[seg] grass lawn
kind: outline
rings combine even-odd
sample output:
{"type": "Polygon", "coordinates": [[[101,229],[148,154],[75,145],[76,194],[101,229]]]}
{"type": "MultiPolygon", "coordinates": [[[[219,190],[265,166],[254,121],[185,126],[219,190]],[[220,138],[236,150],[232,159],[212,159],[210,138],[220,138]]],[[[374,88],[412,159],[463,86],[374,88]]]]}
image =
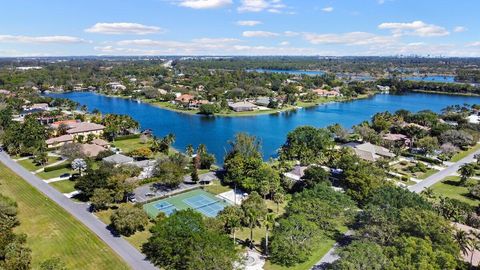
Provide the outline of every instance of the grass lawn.
{"type": "Polygon", "coordinates": [[[423,173],[422,173],[417,177],[415,178],[421,179],[425,179],[438,172],[438,170],[434,169],[429,169],[427,172],[423,173]]]}
{"type": "Polygon", "coordinates": [[[468,188],[463,186],[459,186],[460,177],[452,176],[453,177],[448,177],[434,185],[432,188],[434,193],[440,195],[450,198],[456,199],[463,202],[467,203],[473,206],[478,206],[479,200],[469,197],[469,193],[468,188]]]}
{"type": "Polygon", "coordinates": [[[141,143],[143,142],[139,139],[141,138],[134,138],[132,139],[120,140],[113,142],[113,145],[116,147],[121,149],[124,153],[128,153],[136,149],[143,147],[147,147],[150,145],[147,143],[141,143]]]}
{"type": "Polygon", "coordinates": [[[471,154],[480,149],[480,144],[478,144],[465,151],[460,152],[453,156],[450,161],[452,162],[456,162],[462,159],[471,154]]]}
{"type": "Polygon", "coordinates": [[[66,180],[62,180],[64,181],[59,181],[51,183],[49,184],[60,192],[65,193],[69,193],[75,191],[74,184],[75,186],[75,182],[74,181],[66,180]]]}
{"type": "Polygon", "coordinates": [[[265,270],[302,270],[307,270],[311,269],[313,265],[314,265],[332,248],[335,243],[335,241],[326,237],[324,237],[318,242],[311,255],[307,261],[301,264],[296,265],[291,267],[286,267],[278,265],[272,264],[268,259],[264,267],[265,270]]]}
{"type": "Polygon", "coordinates": [[[64,168],[62,169],[46,172],[41,172],[35,175],[45,180],[58,177],[62,175],[63,174],[68,173],[72,174],[73,172],[74,171],[68,168],[64,168]]]}
{"type": "MultiPolygon", "coordinates": [[[[23,160],[17,162],[26,169],[30,171],[35,171],[43,168],[44,166],[37,166],[33,161],[33,159],[29,159],[31,158],[23,160]]],[[[45,166],[47,166],[58,161],[59,161],[58,157],[50,157],[49,155],[47,164],[45,166]]]]}
{"type": "Polygon", "coordinates": [[[232,189],[228,186],[223,186],[220,182],[219,180],[215,180],[209,185],[203,186],[204,190],[210,193],[217,195],[231,190],[232,189]]]}
{"type": "Polygon", "coordinates": [[[27,244],[32,250],[32,269],[38,269],[41,262],[52,257],[59,257],[66,264],[68,269],[90,269],[94,270],[101,269],[129,269],[125,263],[101,240],[86,227],[63,209],[31,186],[17,175],[1,164],[0,165],[0,192],[16,201],[18,205],[18,217],[20,221],[20,226],[15,229],[19,232],[27,234],[27,244]]]}

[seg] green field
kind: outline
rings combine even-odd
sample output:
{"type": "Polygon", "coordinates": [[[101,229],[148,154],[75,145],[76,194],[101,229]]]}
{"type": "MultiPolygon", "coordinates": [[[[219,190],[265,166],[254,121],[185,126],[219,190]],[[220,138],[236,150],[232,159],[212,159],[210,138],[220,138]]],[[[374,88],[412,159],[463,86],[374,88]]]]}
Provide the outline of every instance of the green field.
{"type": "Polygon", "coordinates": [[[124,153],[128,153],[136,149],[143,147],[149,147],[149,143],[141,143],[143,142],[139,139],[141,138],[134,138],[132,139],[120,140],[113,142],[113,145],[116,147],[121,149],[124,153]]]}
{"type": "Polygon", "coordinates": [[[70,193],[74,191],[75,191],[74,184],[75,186],[75,182],[74,181],[66,180],[61,180],[63,181],[59,181],[51,183],[50,184],[50,185],[62,193],[70,193]]]}
{"type": "Polygon", "coordinates": [[[18,232],[27,234],[27,244],[32,250],[32,269],[38,269],[40,263],[47,259],[54,257],[60,257],[66,264],[69,269],[90,269],[94,270],[103,269],[129,269],[123,261],[102,241],[87,228],[62,208],[46,197],[2,164],[0,164],[0,192],[5,195],[15,200],[18,204],[18,216],[21,224],[17,229],[18,232]]]}
{"type": "Polygon", "coordinates": [[[222,185],[219,180],[215,180],[209,185],[204,186],[204,190],[208,192],[217,195],[226,192],[230,191],[231,189],[230,187],[222,185]]]}
{"type": "MultiPolygon", "coordinates": [[[[33,159],[29,158],[30,159],[21,160],[17,162],[26,169],[30,171],[35,171],[44,168],[44,166],[37,166],[38,165],[34,164],[33,159]]],[[[46,165],[45,166],[47,166],[60,160],[56,157],[48,157],[48,161],[46,165]]]]}
{"type": "Polygon", "coordinates": [[[480,150],[480,144],[478,144],[465,151],[460,152],[453,156],[450,161],[452,162],[456,162],[462,159],[478,150],[480,150]]]}
{"type": "Polygon", "coordinates": [[[478,206],[479,200],[469,197],[469,191],[467,187],[461,186],[459,185],[460,177],[451,176],[453,177],[448,177],[432,186],[432,189],[435,194],[450,198],[456,199],[463,202],[467,203],[473,206],[478,206]]]}
{"type": "Polygon", "coordinates": [[[64,168],[62,169],[46,172],[42,172],[35,174],[39,177],[45,180],[58,177],[62,175],[62,174],[69,173],[71,174],[75,172],[74,171],[68,168],[64,168]]]}

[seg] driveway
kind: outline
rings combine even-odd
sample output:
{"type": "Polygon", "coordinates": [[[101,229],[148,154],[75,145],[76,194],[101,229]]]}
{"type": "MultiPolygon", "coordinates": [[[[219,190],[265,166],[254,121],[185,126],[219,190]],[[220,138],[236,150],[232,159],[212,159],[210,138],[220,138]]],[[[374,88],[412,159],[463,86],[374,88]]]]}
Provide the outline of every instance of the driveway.
{"type": "Polygon", "coordinates": [[[467,163],[471,163],[475,161],[474,155],[480,154],[480,149],[457,162],[449,165],[446,169],[440,171],[434,174],[422,181],[407,188],[412,192],[419,193],[423,191],[424,189],[434,185],[435,184],[440,181],[447,177],[455,174],[461,166],[467,163]]]}
{"type": "Polygon", "coordinates": [[[128,242],[124,238],[113,236],[103,223],[88,211],[88,205],[75,203],[66,197],[55,189],[33,174],[22,167],[14,161],[4,152],[0,152],[0,161],[21,177],[31,185],[37,189],[67,211],[86,226],[116,252],[132,269],[145,270],[158,269],[152,264],[145,260],[145,256],[136,249],[128,242]]]}

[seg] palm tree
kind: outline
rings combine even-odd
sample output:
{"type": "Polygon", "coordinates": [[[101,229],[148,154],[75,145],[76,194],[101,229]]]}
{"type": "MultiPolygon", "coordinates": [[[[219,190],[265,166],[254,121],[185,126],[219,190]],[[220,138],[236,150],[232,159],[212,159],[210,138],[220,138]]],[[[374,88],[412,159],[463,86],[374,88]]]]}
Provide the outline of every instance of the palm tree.
{"type": "Polygon", "coordinates": [[[463,255],[467,255],[470,252],[471,248],[471,240],[469,236],[465,231],[461,230],[458,230],[455,235],[455,239],[460,248],[461,251],[463,255]]]}
{"type": "Polygon", "coordinates": [[[265,228],[265,255],[268,256],[269,235],[269,231],[274,227],[275,223],[275,214],[273,213],[267,213],[264,220],[262,221],[263,225],[265,228]]]}
{"type": "Polygon", "coordinates": [[[193,145],[189,144],[186,148],[186,154],[188,157],[192,157],[194,153],[194,149],[193,145]]]}
{"type": "Polygon", "coordinates": [[[475,175],[476,168],[475,167],[473,164],[467,163],[468,164],[463,164],[458,171],[461,177],[461,185],[465,185],[465,184],[468,179],[469,178],[475,175]]]}
{"type": "Polygon", "coordinates": [[[279,205],[285,201],[285,196],[283,192],[282,191],[278,191],[274,193],[273,197],[273,201],[276,203],[277,207],[277,215],[279,212],[279,205]]]}
{"type": "Polygon", "coordinates": [[[158,137],[154,136],[152,140],[151,141],[151,147],[150,147],[153,152],[158,152],[160,151],[162,142],[158,137]]]}
{"type": "Polygon", "coordinates": [[[431,199],[435,197],[435,195],[433,189],[430,187],[428,187],[424,189],[421,193],[423,195],[428,199],[431,199]]]}

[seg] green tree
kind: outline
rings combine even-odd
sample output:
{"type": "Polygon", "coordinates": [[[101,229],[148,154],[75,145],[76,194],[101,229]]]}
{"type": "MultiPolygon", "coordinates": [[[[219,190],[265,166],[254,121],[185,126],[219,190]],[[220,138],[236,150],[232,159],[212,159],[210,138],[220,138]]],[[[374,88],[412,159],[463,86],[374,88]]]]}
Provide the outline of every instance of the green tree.
{"type": "Polygon", "coordinates": [[[233,269],[235,263],[239,261],[239,256],[227,235],[207,227],[202,216],[198,213],[191,210],[184,210],[173,213],[170,217],[158,220],[151,230],[152,234],[147,243],[144,244],[142,250],[149,260],[157,266],[167,270],[195,270],[199,269],[204,270],[211,269],[226,270],[233,269]]]}
{"type": "Polygon", "coordinates": [[[261,224],[262,219],[264,218],[267,213],[267,208],[265,202],[257,192],[251,192],[247,199],[243,201],[241,207],[243,211],[243,222],[250,230],[250,248],[253,248],[253,229],[261,224]]]}
{"type": "Polygon", "coordinates": [[[99,188],[94,190],[92,197],[90,198],[91,206],[92,211],[98,211],[107,209],[109,205],[113,202],[112,193],[112,191],[108,189],[103,188],[99,188]]]}
{"type": "Polygon", "coordinates": [[[310,166],[304,171],[304,175],[302,178],[302,182],[303,188],[310,188],[320,183],[324,183],[331,184],[330,179],[330,175],[331,174],[321,167],[317,166],[310,166]]]}
{"type": "Polygon", "coordinates": [[[299,127],[292,131],[288,134],[286,142],[282,147],[280,151],[280,157],[285,160],[297,160],[304,164],[310,164],[321,161],[324,161],[326,151],[333,146],[333,135],[326,129],[319,129],[309,126],[302,126],[304,127],[299,127]]]}
{"type": "Polygon", "coordinates": [[[127,204],[128,205],[121,205],[118,209],[114,210],[110,218],[112,227],[119,233],[128,237],[132,235],[137,231],[142,231],[147,226],[148,222],[148,217],[146,213],[140,208],[135,207],[127,204]]]}
{"type": "Polygon", "coordinates": [[[275,224],[275,214],[273,213],[267,213],[265,217],[262,222],[262,225],[265,229],[265,248],[264,246],[265,255],[268,256],[269,254],[269,232],[274,228],[275,224]]]}
{"type": "Polygon", "coordinates": [[[469,164],[464,164],[459,168],[458,173],[459,173],[461,177],[460,181],[461,185],[465,185],[467,181],[470,177],[474,176],[476,172],[476,168],[474,164],[473,164],[467,163],[469,164]]]}
{"type": "Polygon", "coordinates": [[[240,227],[243,217],[243,212],[241,208],[237,206],[227,206],[219,213],[218,218],[218,219],[222,221],[225,231],[231,234],[232,234],[233,240],[235,244],[236,242],[236,229],[240,227]]]}
{"type": "Polygon", "coordinates": [[[383,248],[381,246],[371,242],[365,241],[354,241],[345,247],[343,247],[336,251],[336,252],[339,257],[339,259],[333,264],[332,269],[339,270],[347,270],[351,269],[362,270],[377,270],[388,269],[389,260],[384,254],[383,248]]]}
{"type": "Polygon", "coordinates": [[[283,218],[278,221],[278,226],[275,227],[273,231],[273,235],[270,247],[270,258],[273,263],[288,267],[290,267],[298,263],[305,262],[309,257],[313,248],[313,245],[321,234],[314,222],[308,221],[303,215],[291,215],[286,218],[283,218]]]}

